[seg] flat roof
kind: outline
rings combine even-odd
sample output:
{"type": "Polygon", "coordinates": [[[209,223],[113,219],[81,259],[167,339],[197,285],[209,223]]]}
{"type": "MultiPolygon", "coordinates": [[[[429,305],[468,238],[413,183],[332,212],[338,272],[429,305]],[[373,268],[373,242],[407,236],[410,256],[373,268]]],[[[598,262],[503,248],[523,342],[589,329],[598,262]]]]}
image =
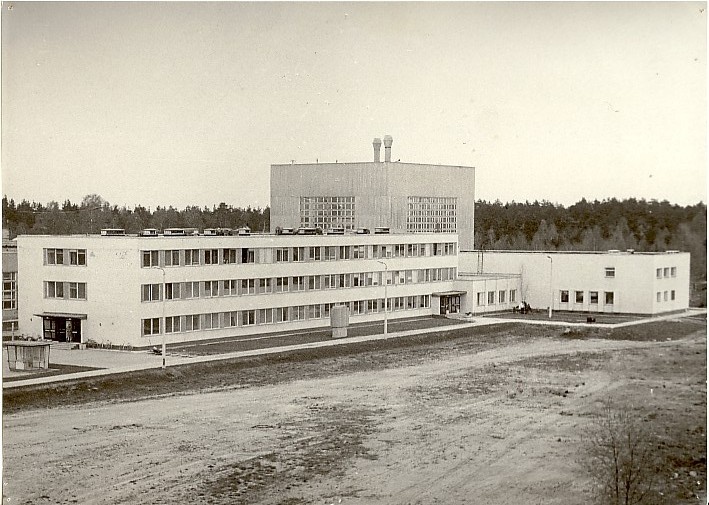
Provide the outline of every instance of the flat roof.
{"type": "Polygon", "coordinates": [[[564,255],[564,254],[575,255],[587,255],[591,254],[602,255],[651,255],[674,254],[684,253],[678,250],[656,251],[616,250],[592,251],[585,251],[579,250],[569,251],[547,250],[507,250],[477,249],[471,250],[461,250],[460,253],[488,253],[523,254],[564,255]]]}

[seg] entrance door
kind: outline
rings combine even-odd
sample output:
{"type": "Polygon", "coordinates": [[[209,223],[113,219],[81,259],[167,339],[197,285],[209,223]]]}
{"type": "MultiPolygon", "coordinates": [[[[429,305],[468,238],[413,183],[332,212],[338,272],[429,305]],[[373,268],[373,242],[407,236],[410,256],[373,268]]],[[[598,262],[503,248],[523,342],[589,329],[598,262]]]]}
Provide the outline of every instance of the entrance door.
{"type": "Polygon", "coordinates": [[[81,342],[81,319],[71,318],[71,329],[69,337],[69,341],[74,342],[81,342]]]}
{"type": "Polygon", "coordinates": [[[447,296],[441,296],[440,299],[440,315],[446,315],[448,312],[449,306],[448,308],[449,300],[447,296]]]}

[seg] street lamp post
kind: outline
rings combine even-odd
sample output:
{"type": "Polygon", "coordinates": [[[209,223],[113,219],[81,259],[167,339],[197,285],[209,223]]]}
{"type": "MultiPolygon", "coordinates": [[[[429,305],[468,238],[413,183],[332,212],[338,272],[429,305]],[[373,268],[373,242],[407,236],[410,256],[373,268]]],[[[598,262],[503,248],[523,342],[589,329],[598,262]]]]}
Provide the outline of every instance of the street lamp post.
{"type": "Polygon", "coordinates": [[[552,309],[554,297],[553,282],[553,260],[551,256],[547,254],[547,257],[550,261],[550,296],[549,303],[548,316],[551,320],[552,316],[552,309]]]}
{"type": "Polygon", "coordinates": [[[384,286],[384,335],[387,335],[388,329],[388,312],[387,308],[388,300],[387,290],[388,280],[388,267],[386,263],[378,259],[377,262],[383,265],[385,269],[385,275],[383,280],[384,286]]]}
{"type": "Polygon", "coordinates": [[[162,302],[161,306],[162,310],[162,316],[159,325],[161,331],[162,337],[162,369],[166,369],[166,328],[165,315],[166,293],[165,276],[165,272],[164,268],[157,266],[162,272],[162,278],[163,282],[160,291],[162,298],[162,302]]]}

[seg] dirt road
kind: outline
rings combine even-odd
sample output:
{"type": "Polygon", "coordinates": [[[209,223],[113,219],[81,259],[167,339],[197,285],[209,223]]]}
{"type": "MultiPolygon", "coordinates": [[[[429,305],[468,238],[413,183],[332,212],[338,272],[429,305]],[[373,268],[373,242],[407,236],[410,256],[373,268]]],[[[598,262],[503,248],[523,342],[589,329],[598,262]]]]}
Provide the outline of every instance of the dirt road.
{"type": "MultiPolygon", "coordinates": [[[[691,446],[694,436],[706,448],[706,331],[701,329],[679,340],[656,342],[556,338],[504,339],[482,351],[468,352],[458,347],[409,354],[406,364],[267,385],[243,387],[135,401],[19,412],[3,416],[4,504],[80,503],[85,504],[148,503],[417,504],[446,503],[537,504],[581,504],[590,502],[590,481],[578,463],[584,452],[579,435],[590,420],[590,415],[609,394],[654,412],[656,422],[677,422],[677,414],[684,415],[682,447],[691,446]]],[[[688,457],[684,474],[675,478],[676,494],[692,504],[705,496],[706,463],[688,457]],[[687,473],[691,463],[700,473],[695,486],[687,473]]]]}

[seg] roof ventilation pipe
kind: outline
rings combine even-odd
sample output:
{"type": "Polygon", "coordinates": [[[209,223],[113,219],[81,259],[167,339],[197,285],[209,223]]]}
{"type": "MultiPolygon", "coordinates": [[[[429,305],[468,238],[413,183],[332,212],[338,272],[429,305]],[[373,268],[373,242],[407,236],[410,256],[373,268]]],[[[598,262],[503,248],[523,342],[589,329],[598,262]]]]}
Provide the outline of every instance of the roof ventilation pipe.
{"type": "Polygon", "coordinates": [[[386,135],[383,140],[384,145],[385,149],[385,162],[391,162],[391,148],[393,141],[392,137],[390,135],[386,135]]]}
{"type": "Polygon", "coordinates": [[[380,148],[382,143],[381,139],[377,138],[374,138],[373,142],[374,154],[374,162],[378,164],[381,160],[380,159],[380,148]]]}

